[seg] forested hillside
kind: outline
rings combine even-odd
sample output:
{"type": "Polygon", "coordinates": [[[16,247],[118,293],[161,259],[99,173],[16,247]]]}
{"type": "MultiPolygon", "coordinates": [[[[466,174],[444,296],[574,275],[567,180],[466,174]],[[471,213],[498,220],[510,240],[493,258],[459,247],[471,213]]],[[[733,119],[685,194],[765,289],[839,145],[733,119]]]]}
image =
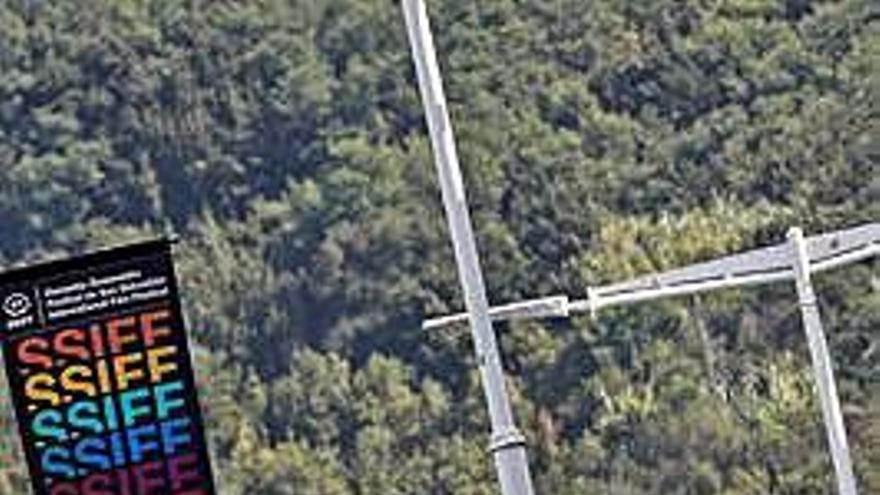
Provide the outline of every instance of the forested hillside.
{"type": "MultiPolygon", "coordinates": [[[[423,333],[421,319],[463,307],[399,5],[389,0],[0,0],[0,266],[9,267],[174,231],[182,236],[177,255],[218,482],[223,495],[485,495],[498,493],[488,455],[488,424],[467,328],[423,333]]],[[[588,286],[783,241],[788,226],[800,224],[810,233],[880,220],[880,4],[873,0],[432,0],[430,4],[491,301],[498,303],[558,293],[583,296],[588,286]]],[[[611,310],[597,318],[497,325],[517,416],[528,437],[537,491],[543,495],[816,495],[832,493],[834,483],[794,290],[784,284],[611,310]]],[[[816,278],[863,494],[880,494],[880,262],[874,260],[816,278]]],[[[29,493],[4,381],[0,393],[0,495],[29,493]]]]}

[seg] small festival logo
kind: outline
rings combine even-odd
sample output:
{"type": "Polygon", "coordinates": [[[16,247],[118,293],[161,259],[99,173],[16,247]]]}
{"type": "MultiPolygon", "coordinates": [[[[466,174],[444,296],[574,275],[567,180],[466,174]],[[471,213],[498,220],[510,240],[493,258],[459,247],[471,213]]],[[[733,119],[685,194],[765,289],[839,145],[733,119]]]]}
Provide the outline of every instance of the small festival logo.
{"type": "Polygon", "coordinates": [[[14,293],[5,298],[2,307],[5,314],[11,318],[19,318],[29,313],[32,307],[31,300],[25,294],[19,293],[14,293]]]}

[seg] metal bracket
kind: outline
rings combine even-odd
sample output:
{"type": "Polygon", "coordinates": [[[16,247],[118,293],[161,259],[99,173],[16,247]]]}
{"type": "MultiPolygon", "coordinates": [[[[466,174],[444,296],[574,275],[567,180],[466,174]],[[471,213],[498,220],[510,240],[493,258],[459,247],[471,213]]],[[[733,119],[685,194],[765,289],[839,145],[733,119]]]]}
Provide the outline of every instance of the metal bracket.
{"type": "Polygon", "coordinates": [[[516,428],[513,428],[495,433],[492,436],[489,447],[489,452],[493,454],[508,449],[522,447],[526,445],[526,440],[523,434],[516,428]]]}

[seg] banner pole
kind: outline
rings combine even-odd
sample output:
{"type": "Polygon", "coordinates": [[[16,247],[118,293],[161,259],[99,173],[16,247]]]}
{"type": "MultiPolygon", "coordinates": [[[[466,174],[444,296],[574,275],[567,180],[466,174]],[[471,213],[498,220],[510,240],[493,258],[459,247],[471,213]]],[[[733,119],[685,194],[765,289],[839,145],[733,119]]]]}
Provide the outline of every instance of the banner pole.
{"type": "Polygon", "coordinates": [[[793,253],[793,264],[801,312],[810,350],[815,378],[820,397],[823,416],[840,495],[857,495],[856,483],[831,360],[811,279],[810,263],[803,231],[799,228],[792,228],[788,235],[793,253]]]}
{"type": "Polygon", "coordinates": [[[525,439],[515,424],[506,389],[500,354],[492,326],[486,294],[473,232],[451,124],[426,8],[422,0],[402,0],[405,19],[430,136],[435,156],[435,165],[440,179],[443,201],[460,278],[471,325],[474,343],[488,407],[492,430],[490,449],[494,458],[503,495],[533,495],[533,490],[525,446],[525,439]]]}

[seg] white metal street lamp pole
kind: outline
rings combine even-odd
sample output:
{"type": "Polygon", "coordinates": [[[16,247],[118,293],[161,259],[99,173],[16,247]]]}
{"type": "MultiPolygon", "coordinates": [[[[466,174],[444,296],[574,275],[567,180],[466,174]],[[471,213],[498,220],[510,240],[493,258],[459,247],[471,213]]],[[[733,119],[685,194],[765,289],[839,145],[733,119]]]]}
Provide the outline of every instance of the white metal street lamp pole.
{"type": "Polygon", "coordinates": [[[426,9],[422,0],[402,0],[407,28],[435,158],[435,163],[440,179],[443,200],[472,331],[492,427],[492,433],[490,449],[494,457],[503,495],[533,495],[533,490],[525,446],[525,439],[515,424],[507,394],[501,360],[492,324],[464,189],[452,128],[426,9]]]}
{"type": "MultiPolygon", "coordinates": [[[[543,317],[566,317],[572,314],[588,312],[594,315],[603,308],[730,288],[739,288],[782,281],[794,281],[797,287],[825,424],[840,495],[857,495],[857,489],[830,358],[811,281],[811,275],[871,258],[880,256],[880,222],[803,239],[801,229],[791,229],[788,243],[747,252],[607,286],[590,288],[586,299],[574,301],[563,295],[519,302],[488,309],[490,317],[497,320],[543,317]]],[[[423,328],[433,329],[463,320],[462,313],[424,321],[423,328]]]]}
{"type": "Polygon", "coordinates": [[[794,256],[793,264],[799,301],[813,364],[815,379],[819,392],[822,410],[840,495],[856,495],[857,491],[855,478],[832,365],[822,324],[817,299],[811,282],[810,261],[802,230],[794,227],[788,234],[794,256]]]}

